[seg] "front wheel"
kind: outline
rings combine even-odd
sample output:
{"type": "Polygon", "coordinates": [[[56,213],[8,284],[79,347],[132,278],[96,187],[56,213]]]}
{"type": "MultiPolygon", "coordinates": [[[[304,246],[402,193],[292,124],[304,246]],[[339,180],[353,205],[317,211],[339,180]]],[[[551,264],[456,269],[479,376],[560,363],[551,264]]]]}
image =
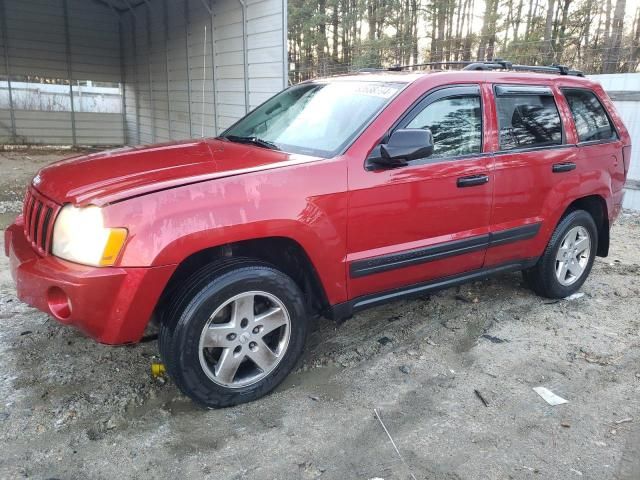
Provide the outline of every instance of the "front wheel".
{"type": "Polygon", "coordinates": [[[303,350],[307,331],[307,321],[302,292],[291,278],[271,266],[246,260],[235,260],[229,263],[214,264],[206,267],[188,280],[186,287],[169,302],[168,311],[161,327],[159,342],[161,356],[169,374],[183,393],[202,405],[213,408],[230,406],[254,400],[268,393],[280,383],[294,367],[303,350]]]}
{"type": "Polygon", "coordinates": [[[597,250],[598,236],[596,225],[591,215],[583,210],[575,210],[563,217],[554,232],[543,254],[534,267],[524,272],[524,277],[529,286],[539,295],[550,298],[564,298],[574,293],[583,285],[591,270],[597,250]]]}

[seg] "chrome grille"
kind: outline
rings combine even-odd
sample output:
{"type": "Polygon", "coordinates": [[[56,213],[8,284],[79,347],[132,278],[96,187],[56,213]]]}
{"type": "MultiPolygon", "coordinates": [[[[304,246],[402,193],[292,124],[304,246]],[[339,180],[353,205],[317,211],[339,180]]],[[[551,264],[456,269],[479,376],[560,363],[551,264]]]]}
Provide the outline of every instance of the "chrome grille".
{"type": "Polygon", "coordinates": [[[26,193],[23,206],[24,226],[25,235],[35,249],[42,254],[48,254],[51,248],[51,241],[53,230],[53,223],[60,207],[55,203],[43,196],[33,188],[31,186],[26,193]]]}

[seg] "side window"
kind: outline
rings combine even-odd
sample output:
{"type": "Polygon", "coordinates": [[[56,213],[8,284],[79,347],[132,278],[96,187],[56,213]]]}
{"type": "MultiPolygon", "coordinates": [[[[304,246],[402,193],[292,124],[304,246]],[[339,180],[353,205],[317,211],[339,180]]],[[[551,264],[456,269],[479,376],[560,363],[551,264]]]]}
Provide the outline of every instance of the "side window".
{"type": "Polygon", "coordinates": [[[557,145],[562,143],[562,123],[553,96],[549,95],[525,94],[516,94],[512,95],[497,95],[496,99],[499,127],[500,150],[506,150],[557,145]]]}
{"type": "Polygon", "coordinates": [[[480,98],[476,95],[462,96],[443,98],[430,103],[413,118],[404,128],[411,129],[430,129],[433,135],[434,143],[434,152],[429,158],[439,158],[450,157],[481,153],[482,147],[482,116],[480,98]]]}
{"type": "Polygon", "coordinates": [[[582,90],[562,90],[570,108],[576,127],[580,143],[581,142],[616,139],[617,135],[602,105],[593,92],[582,90]]]}

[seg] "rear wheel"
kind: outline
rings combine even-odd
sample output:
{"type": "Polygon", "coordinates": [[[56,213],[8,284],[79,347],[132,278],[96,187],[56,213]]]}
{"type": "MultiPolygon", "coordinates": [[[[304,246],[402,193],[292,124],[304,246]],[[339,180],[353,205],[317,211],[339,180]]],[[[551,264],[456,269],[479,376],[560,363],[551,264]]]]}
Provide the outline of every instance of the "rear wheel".
{"type": "Polygon", "coordinates": [[[159,342],[161,356],[169,374],[181,390],[195,401],[208,407],[225,407],[254,400],[268,393],[280,383],[294,367],[303,350],[307,329],[307,320],[302,293],[291,278],[271,266],[242,259],[235,259],[206,267],[192,276],[181,291],[176,293],[168,303],[168,309],[161,327],[159,342]]]}
{"type": "Polygon", "coordinates": [[[539,295],[551,298],[564,298],[577,291],[585,281],[591,270],[597,250],[598,236],[596,225],[591,215],[583,210],[575,210],[566,215],[557,226],[543,254],[535,266],[523,273],[526,283],[539,295]]]}

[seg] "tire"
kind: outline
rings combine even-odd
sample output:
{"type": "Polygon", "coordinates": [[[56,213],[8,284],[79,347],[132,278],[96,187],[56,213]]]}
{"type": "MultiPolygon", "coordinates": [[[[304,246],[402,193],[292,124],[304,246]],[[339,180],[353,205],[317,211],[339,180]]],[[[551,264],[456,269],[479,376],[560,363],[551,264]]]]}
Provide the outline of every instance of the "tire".
{"type": "Polygon", "coordinates": [[[169,375],[181,391],[199,404],[209,408],[227,407],[255,400],[269,393],[292,371],[303,352],[308,328],[308,319],[302,292],[292,279],[272,266],[248,259],[236,258],[213,263],[194,273],[166,303],[159,335],[160,355],[169,375]]]}
{"type": "Polygon", "coordinates": [[[576,292],[583,285],[591,270],[598,247],[598,234],[596,225],[591,215],[583,210],[573,210],[563,217],[557,226],[544,252],[534,267],[523,272],[524,279],[528,286],[537,294],[544,297],[557,299],[566,297],[576,292]],[[585,238],[588,243],[588,251],[578,252],[585,245],[585,238]],[[560,261],[559,258],[567,258],[568,261],[560,261]],[[564,265],[569,267],[565,270],[561,270],[564,265]],[[573,238],[575,247],[570,243],[573,238]],[[574,263],[569,262],[573,257],[574,263]]]}

